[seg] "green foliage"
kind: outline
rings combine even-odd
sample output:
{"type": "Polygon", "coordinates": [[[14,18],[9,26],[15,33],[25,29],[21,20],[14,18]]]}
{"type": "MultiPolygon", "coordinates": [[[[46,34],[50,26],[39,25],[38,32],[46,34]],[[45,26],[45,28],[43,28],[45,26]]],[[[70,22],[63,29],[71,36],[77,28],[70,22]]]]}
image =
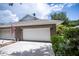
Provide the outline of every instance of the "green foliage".
{"type": "Polygon", "coordinates": [[[51,16],[52,19],[57,20],[68,20],[67,16],[66,18],[66,13],[62,12],[58,13],[55,13],[52,15],[51,16]]]}
{"type": "Polygon", "coordinates": [[[63,50],[64,44],[64,37],[63,36],[55,35],[56,36],[52,36],[52,41],[51,39],[52,43],[53,46],[52,46],[54,49],[55,55],[63,55],[64,53],[64,48],[63,50]]]}
{"type": "Polygon", "coordinates": [[[71,27],[79,25],[79,20],[75,20],[77,21],[69,21],[68,26],[73,26],[71,27]]]}
{"type": "Polygon", "coordinates": [[[79,29],[77,28],[69,28],[69,29],[64,31],[64,34],[66,38],[77,38],[79,35],[79,29]]]}
{"type": "Polygon", "coordinates": [[[58,25],[56,28],[56,33],[60,35],[64,34],[64,31],[69,29],[69,27],[62,25],[58,25]]]}
{"type": "Polygon", "coordinates": [[[64,45],[67,46],[64,50],[65,51],[65,55],[68,56],[78,56],[79,54],[79,46],[78,48],[79,44],[79,39],[75,38],[71,38],[67,40],[69,40],[69,43],[64,45]]]}
{"type": "Polygon", "coordinates": [[[66,17],[66,13],[62,12],[58,13],[55,13],[52,15],[51,16],[52,19],[55,20],[63,20],[64,21],[60,26],[59,24],[56,28],[56,35],[52,36],[51,42],[52,40],[52,46],[54,49],[55,55],[59,55],[62,56],[60,55],[69,56],[75,56],[73,55],[78,56],[79,54],[79,28],[73,28],[73,26],[75,26],[79,25],[79,20],[73,21],[69,21],[67,15],[66,17]]]}
{"type": "Polygon", "coordinates": [[[78,56],[79,54],[79,28],[75,28],[67,27],[63,25],[59,25],[58,27],[57,25],[57,34],[53,36],[52,35],[52,39],[51,42],[52,40],[52,45],[54,49],[55,55],[63,55],[66,56],[64,55],[69,56],[73,56],[71,55],[75,56],[74,55],[78,56]]]}
{"type": "Polygon", "coordinates": [[[55,14],[51,15],[51,19],[56,20],[63,20],[64,21],[63,24],[68,24],[68,17],[67,17],[65,12],[61,12],[59,13],[53,13],[55,14]]]}
{"type": "Polygon", "coordinates": [[[65,55],[74,55],[78,56],[79,54],[79,48],[78,50],[79,46],[78,48],[79,44],[79,29],[77,28],[70,28],[70,29],[65,31],[64,33],[64,37],[68,40],[69,40],[69,42],[67,46],[70,48],[66,48],[65,51],[66,51],[65,55]]]}

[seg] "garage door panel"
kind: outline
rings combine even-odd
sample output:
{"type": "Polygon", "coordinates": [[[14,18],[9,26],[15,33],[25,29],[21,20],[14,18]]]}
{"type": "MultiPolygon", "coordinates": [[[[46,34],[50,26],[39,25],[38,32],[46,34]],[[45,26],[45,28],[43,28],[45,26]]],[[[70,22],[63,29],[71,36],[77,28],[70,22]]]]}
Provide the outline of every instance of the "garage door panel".
{"type": "Polygon", "coordinates": [[[27,29],[29,28],[24,28],[23,31],[23,39],[26,40],[30,40],[43,41],[50,41],[50,28],[33,28],[27,29]]]}

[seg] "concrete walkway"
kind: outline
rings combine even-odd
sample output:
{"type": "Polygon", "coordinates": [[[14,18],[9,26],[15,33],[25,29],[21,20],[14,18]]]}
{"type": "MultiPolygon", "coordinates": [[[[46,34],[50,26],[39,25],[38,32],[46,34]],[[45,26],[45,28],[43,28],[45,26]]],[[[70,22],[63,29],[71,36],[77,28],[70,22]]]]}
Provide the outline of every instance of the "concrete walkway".
{"type": "Polygon", "coordinates": [[[55,54],[53,52],[51,43],[47,43],[37,42],[30,42],[24,41],[21,41],[14,43],[10,45],[8,45],[4,47],[0,48],[0,55],[3,56],[53,56],[55,54]]]}

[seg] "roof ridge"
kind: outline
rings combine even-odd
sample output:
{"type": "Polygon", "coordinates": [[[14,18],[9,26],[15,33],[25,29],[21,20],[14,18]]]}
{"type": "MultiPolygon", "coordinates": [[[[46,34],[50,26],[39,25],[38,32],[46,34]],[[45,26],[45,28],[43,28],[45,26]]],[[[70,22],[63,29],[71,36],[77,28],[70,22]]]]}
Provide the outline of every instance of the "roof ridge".
{"type": "MultiPolygon", "coordinates": [[[[40,19],[36,17],[28,14],[26,15],[21,19],[18,21],[23,21],[24,18],[30,17],[34,19],[32,20],[37,20],[40,19]]],[[[33,19],[29,19],[31,20],[33,19]]],[[[26,20],[27,20],[28,19],[26,19],[26,20]]]]}

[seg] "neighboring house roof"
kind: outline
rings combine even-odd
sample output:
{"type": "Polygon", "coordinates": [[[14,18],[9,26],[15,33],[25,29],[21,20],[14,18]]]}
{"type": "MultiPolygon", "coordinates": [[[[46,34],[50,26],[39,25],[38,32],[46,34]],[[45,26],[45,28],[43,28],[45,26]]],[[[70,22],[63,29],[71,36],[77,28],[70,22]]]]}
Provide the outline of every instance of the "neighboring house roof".
{"type": "MultiPolygon", "coordinates": [[[[40,25],[45,25],[50,24],[54,24],[58,25],[62,23],[64,21],[56,20],[30,20],[32,21],[27,21],[17,22],[12,24],[14,26],[27,26],[40,25]]],[[[11,27],[11,24],[7,24],[5,25],[0,25],[0,29],[1,28],[11,27]]]]}
{"type": "Polygon", "coordinates": [[[39,20],[37,17],[29,15],[24,16],[21,20],[18,21],[24,21],[35,20],[39,20]]]}

